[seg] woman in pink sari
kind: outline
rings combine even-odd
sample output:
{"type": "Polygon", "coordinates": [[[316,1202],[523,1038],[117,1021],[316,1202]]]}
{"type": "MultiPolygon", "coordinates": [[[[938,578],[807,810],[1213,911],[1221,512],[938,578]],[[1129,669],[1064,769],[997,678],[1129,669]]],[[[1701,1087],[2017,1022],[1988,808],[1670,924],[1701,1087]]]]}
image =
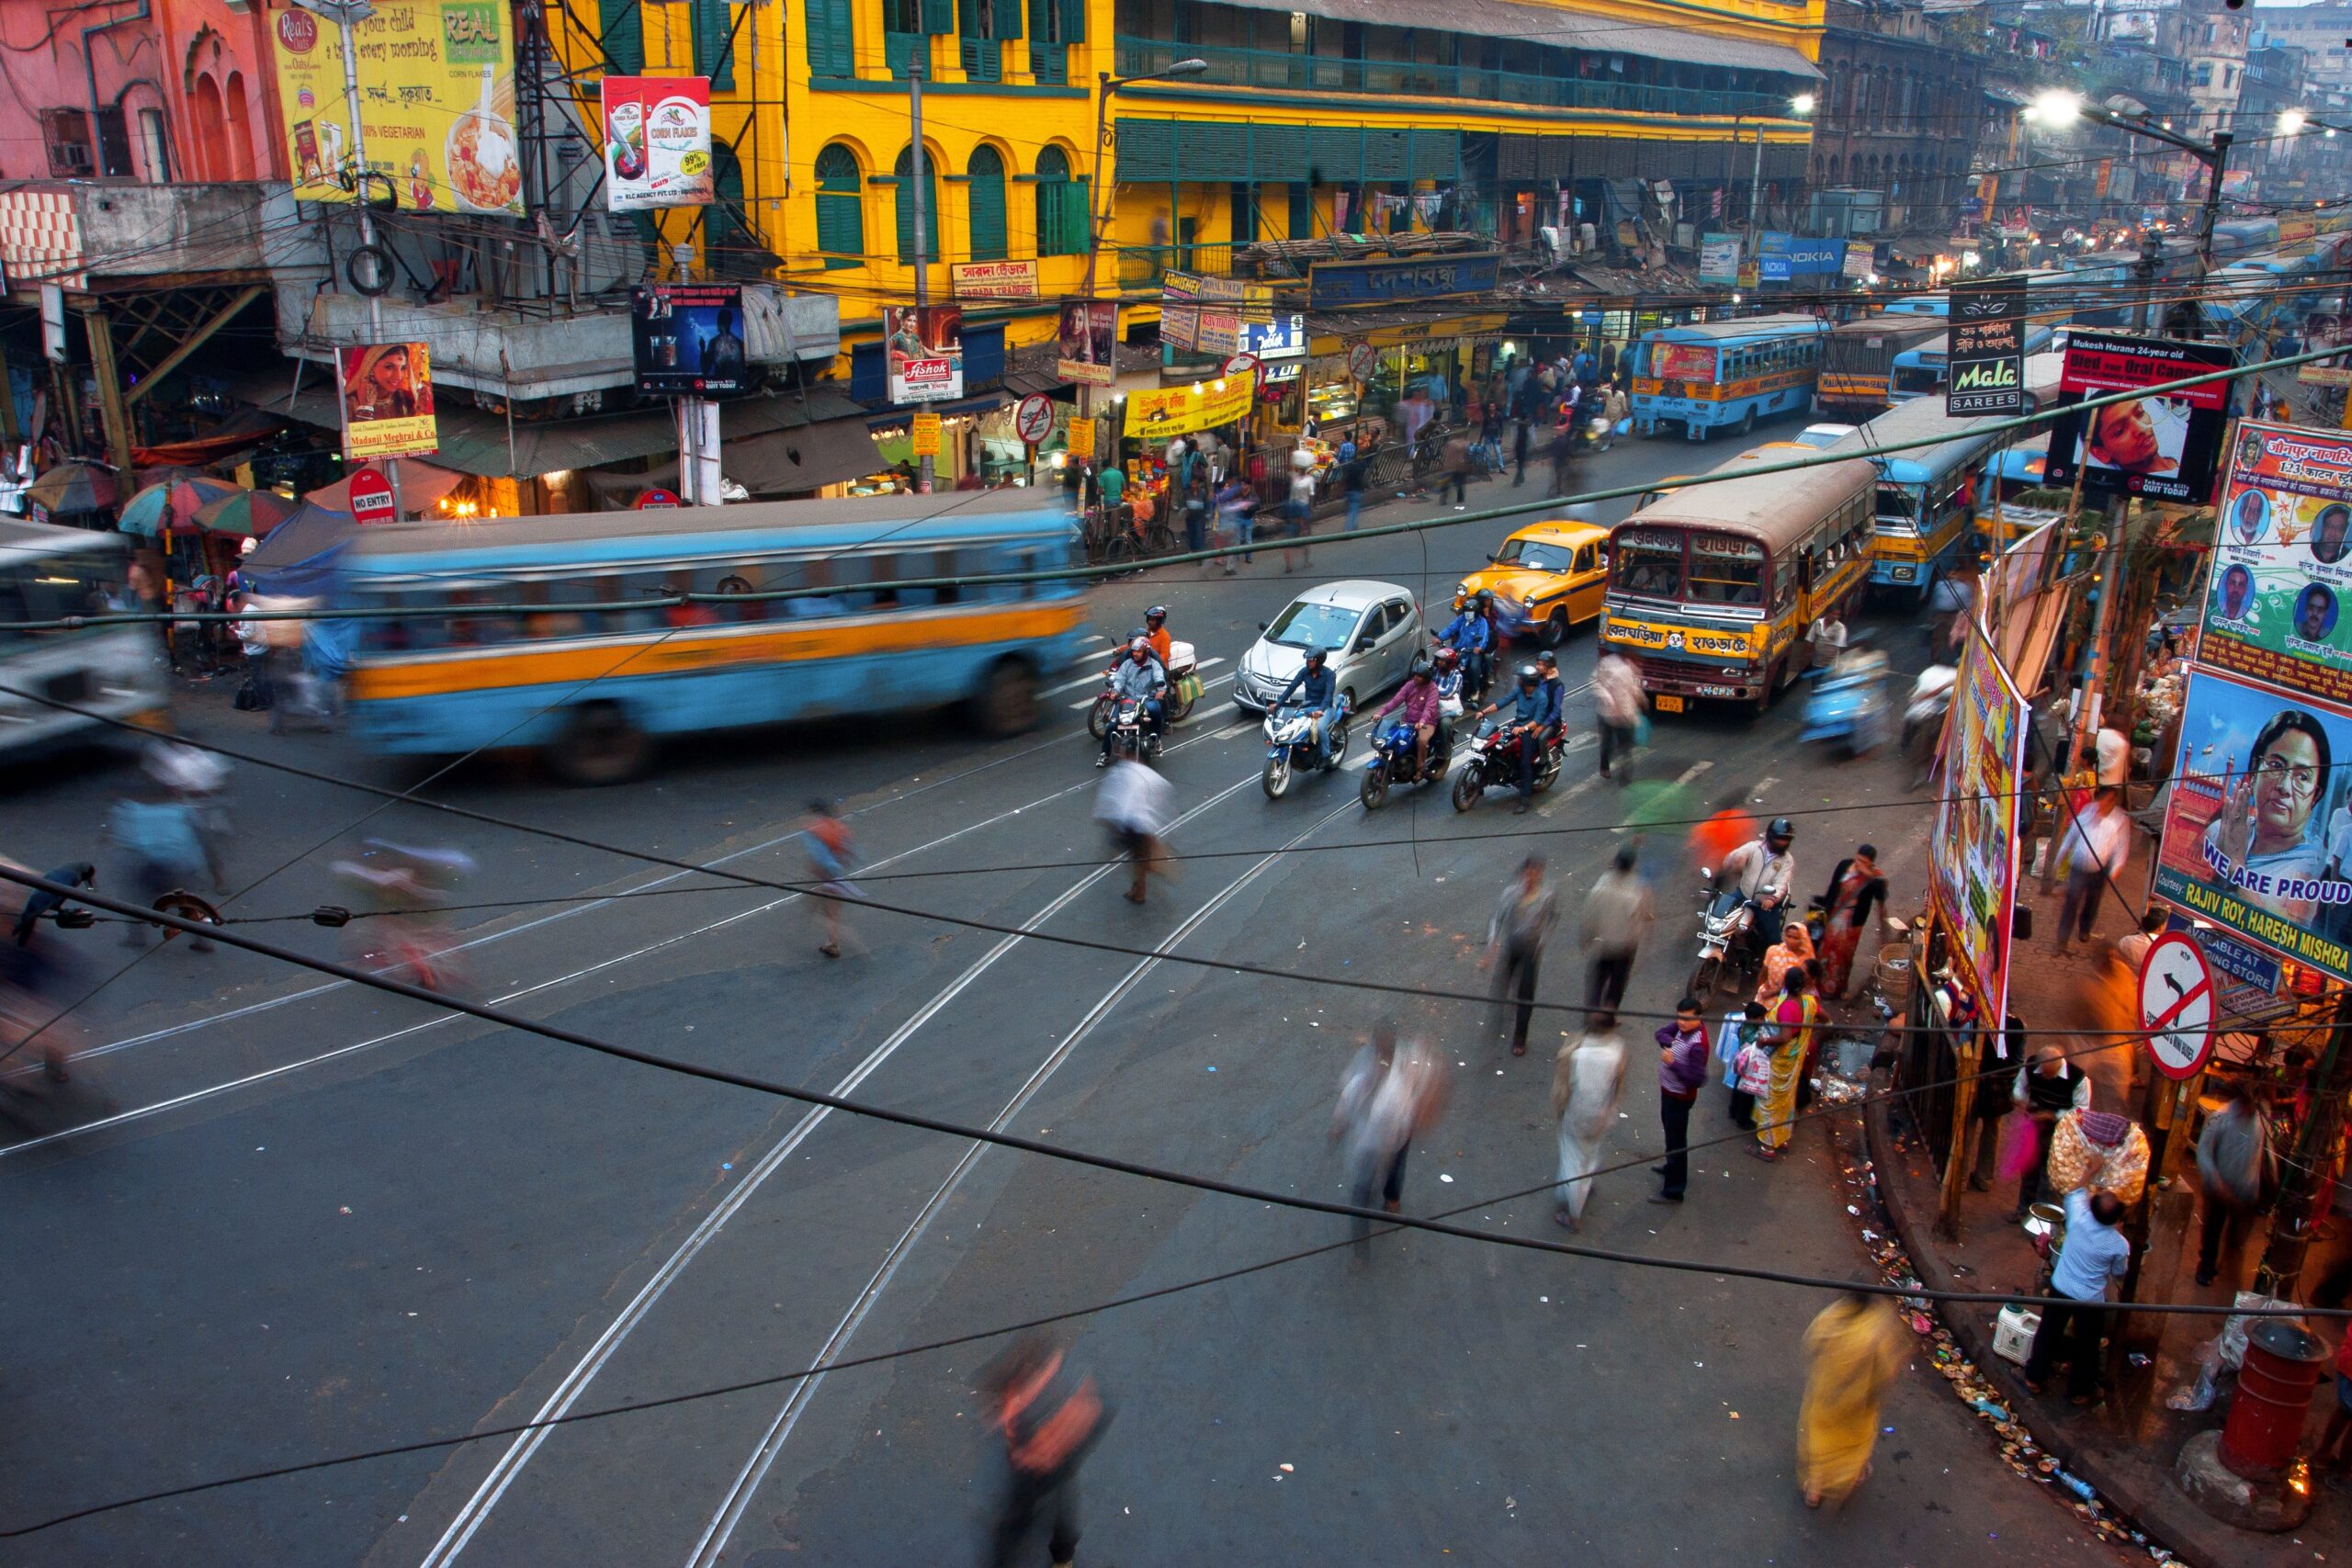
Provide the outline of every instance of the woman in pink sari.
{"type": "Polygon", "coordinates": [[[1827,915],[1821,948],[1824,995],[1827,999],[1842,1001],[1846,998],[1850,970],[1862,931],[1867,928],[1874,908],[1883,903],[1887,893],[1885,879],[1875,864],[1875,846],[1865,843],[1835,868],[1825,900],[1827,915]]]}

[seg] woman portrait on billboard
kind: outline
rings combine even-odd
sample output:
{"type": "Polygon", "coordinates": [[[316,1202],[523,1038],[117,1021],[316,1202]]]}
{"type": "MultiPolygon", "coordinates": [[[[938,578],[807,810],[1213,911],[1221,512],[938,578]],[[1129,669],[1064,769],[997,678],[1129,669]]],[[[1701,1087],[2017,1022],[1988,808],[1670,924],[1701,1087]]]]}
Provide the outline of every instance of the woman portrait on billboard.
{"type": "Polygon", "coordinates": [[[2312,897],[2287,897],[2277,890],[2282,882],[2318,880],[2325,869],[2324,818],[2317,809],[2332,779],[2331,744],[2320,718],[2301,709],[2285,709],[2275,714],[2257,734],[2245,773],[2233,780],[2221,814],[2208,826],[2204,837],[2207,864],[2218,875],[2215,856],[2226,861],[2233,886],[2255,907],[2307,924],[2315,908],[2312,897]],[[2249,878],[2268,878],[2267,887],[2257,887],[2249,878]]]}

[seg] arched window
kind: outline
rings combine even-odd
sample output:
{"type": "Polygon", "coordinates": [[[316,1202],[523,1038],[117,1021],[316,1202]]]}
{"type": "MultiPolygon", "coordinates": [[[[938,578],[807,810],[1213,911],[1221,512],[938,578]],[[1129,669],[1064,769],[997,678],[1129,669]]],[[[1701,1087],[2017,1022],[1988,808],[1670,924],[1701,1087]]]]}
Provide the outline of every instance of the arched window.
{"type": "Polygon", "coordinates": [[[226,178],[230,164],[227,154],[225,114],[219,87],[209,74],[198,75],[192,96],[196,137],[197,173],[203,180],[215,181],[226,178]]]}
{"type": "MultiPolygon", "coordinates": [[[[911,146],[900,152],[893,168],[899,182],[895,188],[898,259],[910,265],[916,259],[915,221],[915,187],[912,176],[913,157],[911,146]]],[[[933,159],[926,155],[922,184],[925,259],[936,261],[939,254],[940,208],[938,203],[936,172],[933,159]]]]}
{"type": "Polygon", "coordinates": [[[244,78],[241,73],[232,73],[227,79],[225,108],[228,175],[235,180],[247,181],[254,179],[254,144],[244,78]]]}
{"type": "Polygon", "coordinates": [[[855,155],[845,146],[834,143],[820,150],[815,164],[818,247],[830,269],[863,265],[865,253],[862,215],[863,181],[855,155]]]}
{"type": "Polygon", "coordinates": [[[1088,247],[1089,220],[1086,181],[1073,179],[1068,156],[1060,148],[1049,144],[1038,154],[1035,189],[1039,256],[1084,254],[1088,247]]]}
{"type": "Polygon", "coordinates": [[[744,207],[744,181],[740,159],[728,143],[715,139],[712,145],[713,202],[704,209],[705,270],[716,276],[760,276],[763,270],[750,254],[757,246],[746,224],[744,207]]]}
{"type": "Polygon", "coordinates": [[[984,144],[975,148],[967,165],[967,197],[968,205],[970,258],[976,261],[1001,260],[1008,254],[1005,172],[1001,157],[993,148],[984,144]]]}

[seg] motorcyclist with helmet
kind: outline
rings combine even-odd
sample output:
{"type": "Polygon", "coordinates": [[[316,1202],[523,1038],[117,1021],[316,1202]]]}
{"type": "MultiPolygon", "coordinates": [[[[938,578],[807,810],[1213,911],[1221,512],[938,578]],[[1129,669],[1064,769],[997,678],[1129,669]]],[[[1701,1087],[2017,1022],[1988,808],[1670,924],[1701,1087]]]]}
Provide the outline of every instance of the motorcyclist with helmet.
{"type": "MultiPolygon", "coordinates": [[[[1168,682],[1164,663],[1154,656],[1148,634],[1138,628],[1129,638],[1125,658],[1115,666],[1109,675],[1109,693],[1114,701],[1129,698],[1137,699],[1147,732],[1156,735],[1161,732],[1161,711],[1168,682]]],[[[1107,766],[1116,731],[1115,724],[1106,724],[1097,768],[1107,766]]]]}
{"type": "Polygon", "coordinates": [[[1329,718],[1337,699],[1335,677],[1328,666],[1326,651],[1318,646],[1306,649],[1301,666],[1273,704],[1275,710],[1292,705],[1295,694],[1297,705],[1305,707],[1314,721],[1313,733],[1319,764],[1329,765],[1329,718]]]}
{"type": "Polygon", "coordinates": [[[1771,819],[1762,835],[1733,851],[1715,871],[1713,912],[1719,914],[1741,899],[1753,898],[1758,910],[1747,935],[1754,952],[1759,954],[1780,941],[1795,870],[1792,852],[1793,825],[1788,818],[1781,817],[1771,819]]]}
{"type": "Polygon", "coordinates": [[[1493,616],[1493,594],[1482,588],[1469,602],[1462,605],[1450,622],[1437,635],[1436,641],[1454,649],[1462,660],[1464,694],[1475,699],[1487,689],[1497,640],[1493,616]]]}
{"type": "Polygon", "coordinates": [[[1146,612],[1144,634],[1150,644],[1153,654],[1164,671],[1170,666],[1172,640],[1166,626],[1169,610],[1164,604],[1153,604],[1146,612]]]}
{"type": "Polygon", "coordinates": [[[1538,653],[1536,660],[1546,705],[1543,739],[1546,746],[1557,740],[1564,734],[1566,690],[1559,671],[1556,654],[1546,648],[1538,653]]]}
{"type": "Polygon", "coordinates": [[[1427,775],[1430,743],[1442,721],[1441,694],[1435,680],[1436,663],[1429,655],[1416,655],[1408,677],[1375,717],[1384,718],[1403,709],[1403,721],[1412,728],[1415,736],[1414,780],[1427,775]]]}
{"type": "MultiPolygon", "coordinates": [[[[1511,716],[1505,723],[1519,743],[1520,797],[1514,807],[1515,813],[1524,814],[1532,806],[1535,763],[1544,747],[1544,717],[1547,703],[1537,667],[1531,663],[1518,668],[1516,693],[1511,701],[1511,716]]],[[[1499,701],[1487,704],[1477,715],[1482,719],[1496,714],[1504,705],[1499,701]]]]}

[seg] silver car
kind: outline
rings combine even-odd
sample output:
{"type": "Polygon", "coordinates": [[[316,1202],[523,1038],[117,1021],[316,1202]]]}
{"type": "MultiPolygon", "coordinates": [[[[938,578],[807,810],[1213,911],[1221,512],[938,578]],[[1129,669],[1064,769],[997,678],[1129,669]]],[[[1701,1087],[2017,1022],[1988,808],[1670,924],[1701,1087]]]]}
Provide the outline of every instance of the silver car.
{"type": "Polygon", "coordinates": [[[1374,695],[1397,683],[1408,674],[1413,656],[1426,646],[1422,617],[1411,592],[1398,584],[1371,580],[1344,580],[1303,592],[1271,623],[1261,624],[1261,635],[1240,660],[1235,681],[1236,705],[1253,713],[1269,710],[1299,670],[1309,646],[1326,650],[1338,688],[1349,696],[1351,709],[1360,711],[1374,695]]]}

